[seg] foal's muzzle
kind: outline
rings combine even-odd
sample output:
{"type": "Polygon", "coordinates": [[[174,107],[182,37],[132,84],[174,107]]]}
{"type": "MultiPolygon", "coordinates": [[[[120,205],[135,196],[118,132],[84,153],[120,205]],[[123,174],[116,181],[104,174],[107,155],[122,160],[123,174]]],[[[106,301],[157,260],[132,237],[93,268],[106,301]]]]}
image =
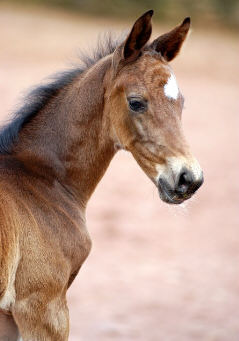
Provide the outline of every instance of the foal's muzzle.
{"type": "Polygon", "coordinates": [[[196,179],[191,171],[185,168],[183,168],[177,177],[174,186],[171,186],[168,182],[163,176],[159,178],[158,183],[158,188],[161,199],[165,202],[172,204],[179,204],[186,200],[190,198],[203,183],[203,175],[198,179],[196,179]]]}

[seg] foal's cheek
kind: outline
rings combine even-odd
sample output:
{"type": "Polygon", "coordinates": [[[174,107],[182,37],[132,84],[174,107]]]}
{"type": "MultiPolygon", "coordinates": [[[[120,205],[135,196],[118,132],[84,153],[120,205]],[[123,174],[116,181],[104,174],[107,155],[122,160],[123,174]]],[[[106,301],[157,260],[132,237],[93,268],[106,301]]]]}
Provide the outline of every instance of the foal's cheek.
{"type": "Polygon", "coordinates": [[[121,96],[116,96],[111,100],[110,112],[113,134],[123,147],[123,148],[127,149],[130,144],[131,144],[133,137],[135,134],[134,129],[128,110],[128,106],[123,97],[121,96]]]}

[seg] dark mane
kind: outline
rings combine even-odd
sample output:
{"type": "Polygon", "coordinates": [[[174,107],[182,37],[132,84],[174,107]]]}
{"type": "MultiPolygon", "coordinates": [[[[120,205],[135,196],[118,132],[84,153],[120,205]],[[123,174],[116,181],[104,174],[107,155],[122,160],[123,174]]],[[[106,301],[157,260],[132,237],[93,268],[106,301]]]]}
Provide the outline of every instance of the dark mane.
{"type": "Polygon", "coordinates": [[[44,108],[51,99],[55,97],[62,88],[74,81],[77,76],[88,69],[102,58],[114,52],[119,43],[117,39],[112,39],[112,35],[108,35],[103,39],[99,39],[97,46],[91,55],[81,54],[81,65],[75,68],[58,74],[52,77],[50,82],[36,87],[26,96],[24,105],[13,114],[13,118],[6,124],[0,128],[0,154],[7,154],[11,153],[12,146],[16,141],[19,133],[23,126],[29,122],[40,111],[44,108]]]}

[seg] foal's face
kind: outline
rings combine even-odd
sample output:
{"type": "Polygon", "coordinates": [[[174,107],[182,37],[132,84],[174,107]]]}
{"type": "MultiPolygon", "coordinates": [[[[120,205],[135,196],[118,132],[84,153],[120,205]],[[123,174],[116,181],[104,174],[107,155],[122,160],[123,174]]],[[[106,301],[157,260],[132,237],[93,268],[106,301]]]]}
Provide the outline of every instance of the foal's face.
{"type": "Polygon", "coordinates": [[[155,41],[153,44],[140,52],[134,59],[129,62],[119,66],[116,74],[114,86],[111,93],[112,111],[112,118],[115,135],[122,147],[130,151],[141,167],[157,186],[162,200],[168,203],[178,204],[191,197],[194,192],[199,188],[203,180],[202,171],[197,161],[191,154],[187,143],[182,132],[181,119],[184,99],[179,89],[174,74],[167,61],[179,51],[170,51],[168,58],[157,50],[155,41]]]}

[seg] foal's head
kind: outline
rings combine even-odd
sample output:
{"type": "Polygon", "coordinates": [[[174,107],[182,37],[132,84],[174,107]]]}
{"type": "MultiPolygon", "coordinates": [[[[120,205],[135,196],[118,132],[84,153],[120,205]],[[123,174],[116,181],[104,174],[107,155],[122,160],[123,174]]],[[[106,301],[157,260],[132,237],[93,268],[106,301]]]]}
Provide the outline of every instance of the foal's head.
{"type": "Polygon", "coordinates": [[[203,181],[202,171],[198,163],[191,153],[182,131],[181,118],[184,99],[178,87],[172,70],[168,63],[177,55],[187,35],[190,25],[190,19],[186,18],[183,23],[169,32],[155,39],[152,43],[148,43],[152,31],[151,20],[153,11],[148,11],[136,21],[130,33],[124,42],[113,54],[110,80],[110,84],[107,88],[106,105],[111,121],[113,138],[123,148],[131,152],[138,163],[158,188],[161,199],[168,203],[179,204],[190,197],[201,185],[203,181]]]}

